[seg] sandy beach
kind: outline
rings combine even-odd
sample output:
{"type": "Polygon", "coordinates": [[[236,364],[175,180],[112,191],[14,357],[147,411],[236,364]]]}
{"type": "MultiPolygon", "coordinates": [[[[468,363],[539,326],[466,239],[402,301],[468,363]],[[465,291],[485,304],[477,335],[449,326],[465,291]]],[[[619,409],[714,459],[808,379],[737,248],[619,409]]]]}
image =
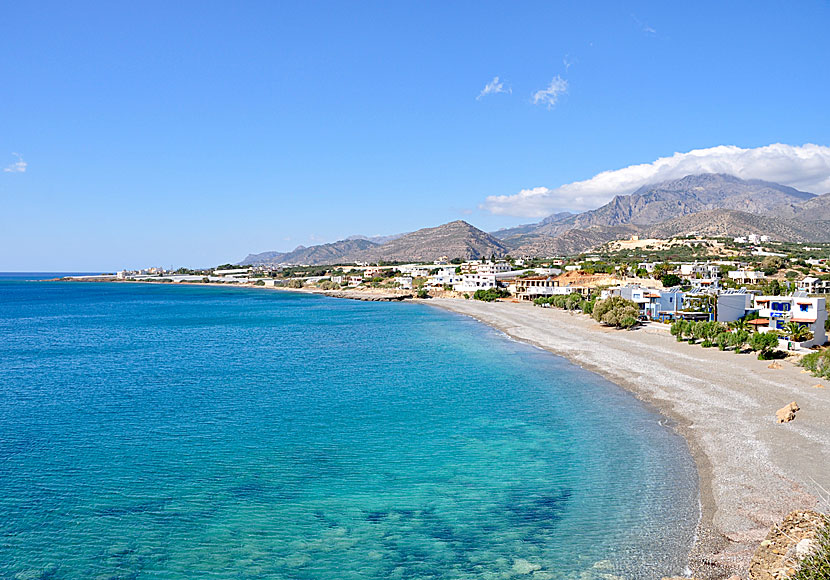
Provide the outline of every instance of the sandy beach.
{"type": "Polygon", "coordinates": [[[752,554],[772,526],[793,509],[818,507],[823,487],[830,489],[830,384],[811,376],[789,361],[782,361],[783,369],[768,369],[769,362],[757,360],[755,356],[676,342],[665,325],[651,324],[630,332],[605,328],[584,315],[508,302],[489,303],[456,299],[432,299],[426,303],[475,318],[515,338],[536,345],[601,375],[628,390],[674,421],[674,427],[686,438],[699,470],[702,511],[698,542],[691,556],[690,567],[698,578],[722,578],[737,573],[745,577],[752,554]],[[777,425],[774,411],[795,400],[801,408],[793,422],[777,425]]]}

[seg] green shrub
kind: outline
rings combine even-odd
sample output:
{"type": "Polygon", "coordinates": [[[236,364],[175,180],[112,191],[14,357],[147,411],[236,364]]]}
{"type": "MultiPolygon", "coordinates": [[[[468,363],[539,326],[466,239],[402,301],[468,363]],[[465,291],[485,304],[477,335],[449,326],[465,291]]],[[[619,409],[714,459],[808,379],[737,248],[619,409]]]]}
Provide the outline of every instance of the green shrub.
{"type": "Polygon", "coordinates": [[[719,350],[724,351],[726,347],[730,345],[730,333],[726,332],[722,332],[717,335],[716,340],[719,350]]]}
{"type": "Polygon", "coordinates": [[[639,309],[633,301],[617,296],[613,296],[595,303],[592,312],[592,317],[597,321],[603,324],[620,328],[629,328],[636,324],[639,313],[639,309]],[[630,319],[635,319],[630,325],[630,319]]]}
{"type": "Polygon", "coordinates": [[[488,302],[492,302],[499,298],[504,298],[510,296],[508,291],[496,288],[486,289],[488,290],[481,289],[476,291],[473,295],[473,299],[488,302]]]}
{"type": "Polygon", "coordinates": [[[739,329],[731,333],[730,340],[730,345],[734,347],[736,354],[741,352],[748,341],[750,337],[750,333],[748,331],[739,329]]]}
{"type": "Polygon", "coordinates": [[[826,378],[830,378],[830,350],[821,350],[803,356],[797,364],[807,370],[816,377],[826,378]]]}
{"type": "Polygon", "coordinates": [[[825,517],[825,527],[819,533],[816,539],[818,545],[814,552],[803,560],[793,580],[830,580],[830,518],[825,517]]]}
{"type": "Polygon", "coordinates": [[[778,335],[773,332],[753,333],[749,340],[750,349],[758,352],[758,360],[768,360],[773,356],[772,354],[774,350],[778,345],[778,335]]]}
{"type": "Polygon", "coordinates": [[[417,293],[417,297],[420,299],[426,299],[430,298],[430,296],[428,292],[425,288],[419,288],[417,293]]]}

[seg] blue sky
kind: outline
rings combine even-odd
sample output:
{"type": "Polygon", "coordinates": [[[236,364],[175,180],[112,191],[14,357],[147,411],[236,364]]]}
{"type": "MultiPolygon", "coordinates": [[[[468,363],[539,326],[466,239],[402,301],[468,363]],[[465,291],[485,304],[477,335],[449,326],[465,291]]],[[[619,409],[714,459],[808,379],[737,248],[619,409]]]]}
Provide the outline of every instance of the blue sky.
{"type": "MultiPolygon", "coordinates": [[[[830,2],[622,3],[273,2],[5,3],[0,30],[0,201],[4,210],[0,232],[0,270],[102,270],[145,265],[202,266],[238,260],[249,252],[290,249],[356,234],[390,234],[462,219],[488,230],[536,220],[537,215],[569,205],[566,184],[592,179],[596,174],[695,150],[728,145],[750,150],[774,144],[821,145],[809,179],[798,179],[803,165],[787,165],[789,149],[771,162],[756,157],[745,175],[784,163],[780,180],[820,189],[830,122],[830,50],[826,41],[830,2]],[[536,188],[545,189],[543,205],[525,208],[515,195],[536,188]],[[503,90],[479,96],[489,82],[503,90]]],[[[600,202],[613,187],[571,204],[577,210],[600,202]]]]}

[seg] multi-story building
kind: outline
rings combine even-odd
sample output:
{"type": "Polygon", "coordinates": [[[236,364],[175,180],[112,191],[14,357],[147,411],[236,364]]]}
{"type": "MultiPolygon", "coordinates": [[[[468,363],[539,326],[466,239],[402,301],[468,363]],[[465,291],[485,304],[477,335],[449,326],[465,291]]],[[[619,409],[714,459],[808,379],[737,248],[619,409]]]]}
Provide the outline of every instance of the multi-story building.
{"type": "Polygon", "coordinates": [[[679,268],[681,277],[688,279],[718,279],[720,276],[720,266],[716,264],[694,262],[696,263],[681,263],[679,268]]]}
{"type": "Polygon", "coordinates": [[[758,319],[751,321],[760,331],[784,330],[788,322],[794,322],[802,326],[806,326],[813,335],[813,339],[800,343],[806,347],[821,345],[826,342],[826,335],[824,325],[827,318],[825,297],[810,297],[804,292],[796,292],[789,296],[759,296],[755,298],[754,305],[758,312],[758,319]]]}
{"type": "Polygon", "coordinates": [[[478,290],[486,290],[498,287],[497,286],[496,274],[474,274],[463,274],[457,282],[453,285],[453,289],[457,292],[464,292],[473,293],[478,290]]]}
{"type": "Polygon", "coordinates": [[[823,280],[819,278],[808,276],[801,280],[796,282],[797,290],[810,294],[826,294],[830,293],[830,280],[823,280]]]}
{"type": "Polygon", "coordinates": [[[555,278],[547,276],[535,276],[524,278],[517,278],[515,281],[515,296],[520,301],[532,301],[537,298],[551,296],[564,292],[556,292],[559,288],[559,283],[555,278]]]}

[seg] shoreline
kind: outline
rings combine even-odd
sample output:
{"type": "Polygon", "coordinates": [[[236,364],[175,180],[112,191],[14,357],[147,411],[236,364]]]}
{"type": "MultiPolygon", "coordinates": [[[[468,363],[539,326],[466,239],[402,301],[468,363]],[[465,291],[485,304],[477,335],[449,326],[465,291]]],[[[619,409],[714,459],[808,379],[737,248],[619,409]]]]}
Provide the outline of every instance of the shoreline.
{"type": "Polygon", "coordinates": [[[487,303],[453,299],[432,299],[423,303],[478,320],[514,339],[529,343],[566,359],[613,382],[672,421],[672,428],[686,440],[699,476],[700,517],[695,541],[689,556],[689,566],[696,577],[707,579],[724,578],[734,574],[746,575],[752,555],[771,527],[793,509],[817,507],[819,488],[830,480],[830,390],[812,387],[821,381],[785,360],[782,369],[768,369],[769,361],[758,361],[755,356],[676,342],[666,329],[649,326],[632,331],[609,330],[584,315],[508,302],[487,303]],[[804,409],[791,424],[774,424],[775,410],[795,399],[804,409]],[[793,461],[793,451],[811,456],[793,461]]]}

